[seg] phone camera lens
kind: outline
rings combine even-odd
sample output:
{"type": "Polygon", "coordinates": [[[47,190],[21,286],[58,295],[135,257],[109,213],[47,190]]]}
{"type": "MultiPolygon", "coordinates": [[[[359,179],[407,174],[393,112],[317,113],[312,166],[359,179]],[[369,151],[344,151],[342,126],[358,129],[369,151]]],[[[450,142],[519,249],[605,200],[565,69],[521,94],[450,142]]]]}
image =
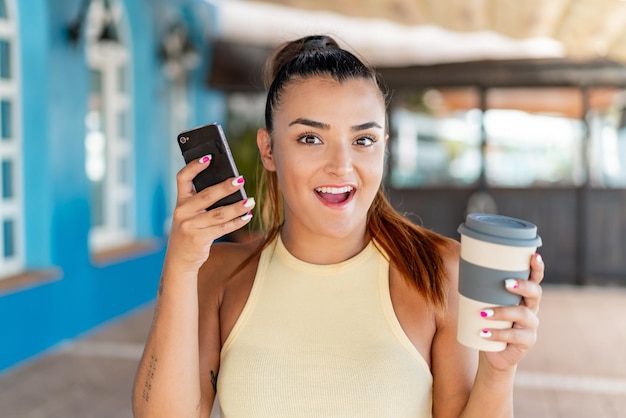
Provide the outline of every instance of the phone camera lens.
{"type": "Polygon", "coordinates": [[[185,144],[188,140],[188,137],[182,136],[179,139],[179,140],[181,144],[185,144]]]}

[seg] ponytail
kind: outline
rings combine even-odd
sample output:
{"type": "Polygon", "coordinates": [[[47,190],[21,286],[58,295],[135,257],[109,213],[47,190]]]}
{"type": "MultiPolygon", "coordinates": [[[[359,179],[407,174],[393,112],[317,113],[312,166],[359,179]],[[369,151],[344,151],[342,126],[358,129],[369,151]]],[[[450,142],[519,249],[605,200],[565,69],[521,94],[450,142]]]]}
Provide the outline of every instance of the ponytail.
{"type": "Polygon", "coordinates": [[[376,244],[388,255],[390,264],[397,269],[404,278],[412,285],[440,312],[446,308],[447,290],[446,276],[440,251],[440,246],[446,246],[451,240],[441,235],[414,224],[396,211],[385,197],[383,192],[380,188],[368,212],[367,231],[376,244]]]}

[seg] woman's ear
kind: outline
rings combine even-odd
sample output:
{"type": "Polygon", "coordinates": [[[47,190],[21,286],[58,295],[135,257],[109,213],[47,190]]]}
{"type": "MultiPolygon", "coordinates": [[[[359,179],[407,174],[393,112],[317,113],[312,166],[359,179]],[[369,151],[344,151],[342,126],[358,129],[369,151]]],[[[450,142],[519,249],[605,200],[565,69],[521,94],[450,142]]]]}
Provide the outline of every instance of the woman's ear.
{"type": "Polygon", "coordinates": [[[269,133],[266,129],[262,128],[257,131],[257,144],[260,154],[263,165],[267,171],[276,171],[275,164],[273,159],[272,148],[272,141],[269,133]]]}

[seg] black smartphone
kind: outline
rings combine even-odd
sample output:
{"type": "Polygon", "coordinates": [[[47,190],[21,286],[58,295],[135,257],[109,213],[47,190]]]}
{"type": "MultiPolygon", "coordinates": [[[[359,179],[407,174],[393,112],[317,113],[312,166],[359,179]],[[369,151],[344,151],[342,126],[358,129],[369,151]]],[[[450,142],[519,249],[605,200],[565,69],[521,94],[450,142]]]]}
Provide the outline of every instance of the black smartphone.
{"type": "MultiPolygon", "coordinates": [[[[177,138],[183,157],[186,163],[197,160],[206,155],[211,154],[212,158],[209,167],[201,172],[194,178],[193,183],[197,192],[232,177],[238,177],[239,174],[228,144],[227,140],[220,125],[214,123],[208,125],[202,126],[180,133],[177,138]]],[[[243,188],[236,192],[223,198],[207,208],[207,210],[234,203],[248,198],[243,188]]]]}

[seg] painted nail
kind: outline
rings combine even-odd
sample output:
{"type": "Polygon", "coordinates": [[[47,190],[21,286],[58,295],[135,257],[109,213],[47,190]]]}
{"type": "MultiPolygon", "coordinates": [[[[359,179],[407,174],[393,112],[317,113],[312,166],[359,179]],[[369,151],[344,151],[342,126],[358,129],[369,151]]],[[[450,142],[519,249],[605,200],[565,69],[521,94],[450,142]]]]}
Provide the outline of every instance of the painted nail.
{"type": "Polygon", "coordinates": [[[211,153],[200,158],[199,161],[202,164],[204,164],[208,162],[212,159],[212,157],[211,153]]]}
{"type": "Polygon", "coordinates": [[[235,186],[236,186],[240,185],[244,183],[244,179],[243,176],[239,176],[232,181],[232,185],[235,186]]]}
{"type": "Polygon", "coordinates": [[[492,337],[492,332],[486,329],[484,329],[480,332],[480,336],[483,338],[488,338],[492,337]]]}
{"type": "Polygon", "coordinates": [[[486,318],[492,317],[494,314],[494,310],[492,309],[485,309],[480,312],[481,317],[486,318]]]}
{"type": "Polygon", "coordinates": [[[537,257],[536,258],[537,262],[541,263],[542,264],[543,264],[543,260],[541,255],[537,253],[537,257]]]}
{"type": "Polygon", "coordinates": [[[243,201],[243,207],[248,208],[253,207],[255,204],[255,199],[252,197],[249,198],[243,201]]]}
{"type": "Polygon", "coordinates": [[[519,287],[519,283],[516,279],[512,279],[510,278],[505,280],[505,287],[508,289],[515,289],[519,287]]]}
{"type": "Polygon", "coordinates": [[[251,219],[253,217],[252,212],[248,212],[247,214],[242,216],[241,219],[243,221],[247,221],[251,219]]]}

